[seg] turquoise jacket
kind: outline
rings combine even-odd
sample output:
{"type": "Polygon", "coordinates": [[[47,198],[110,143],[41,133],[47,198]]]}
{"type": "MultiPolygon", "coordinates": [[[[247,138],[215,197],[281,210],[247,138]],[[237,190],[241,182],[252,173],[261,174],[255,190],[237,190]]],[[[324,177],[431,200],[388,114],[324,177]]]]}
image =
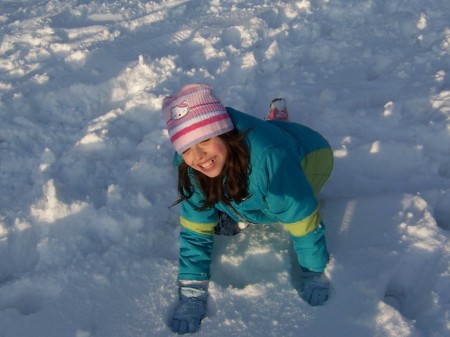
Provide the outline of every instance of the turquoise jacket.
{"type": "MultiPolygon", "coordinates": [[[[304,171],[305,161],[310,155],[325,150],[332,154],[329,144],[320,134],[309,128],[299,124],[281,121],[264,121],[233,109],[226,108],[236,129],[242,132],[250,130],[245,140],[249,143],[251,172],[249,178],[249,189],[250,197],[239,204],[232,202],[232,210],[220,201],[213,208],[202,211],[197,210],[204,198],[200,190],[196,190],[191,198],[181,203],[180,221],[182,228],[180,235],[179,280],[208,280],[210,276],[210,267],[214,238],[214,227],[218,221],[218,209],[224,212],[237,221],[245,221],[255,224],[282,223],[293,240],[299,263],[302,268],[314,271],[323,271],[328,260],[328,254],[324,234],[325,229],[321,220],[313,186],[304,171]]],[[[174,162],[177,166],[183,159],[176,153],[174,162]]]]}

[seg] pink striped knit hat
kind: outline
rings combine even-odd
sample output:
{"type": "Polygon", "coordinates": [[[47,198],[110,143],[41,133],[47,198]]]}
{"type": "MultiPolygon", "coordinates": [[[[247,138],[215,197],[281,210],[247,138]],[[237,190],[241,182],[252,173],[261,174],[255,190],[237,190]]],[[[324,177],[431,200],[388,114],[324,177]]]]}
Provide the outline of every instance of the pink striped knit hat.
{"type": "Polygon", "coordinates": [[[210,86],[206,84],[190,84],[183,86],[175,95],[164,97],[162,108],[167,125],[170,139],[176,151],[180,154],[194,145],[200,142],[227,132],[233,130],[234,126],[224,106],[214,95],[210,86]]]}

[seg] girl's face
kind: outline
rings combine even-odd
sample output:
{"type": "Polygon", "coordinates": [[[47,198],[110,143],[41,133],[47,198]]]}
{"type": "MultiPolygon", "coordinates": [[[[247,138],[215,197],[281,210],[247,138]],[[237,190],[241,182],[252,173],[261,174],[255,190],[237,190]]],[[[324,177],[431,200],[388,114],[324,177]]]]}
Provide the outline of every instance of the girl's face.
{"type": "Polygon", "coordinates": [[[228,153],[228,150],[223,139],[219,137],[214,137],[198,143],[182,153],[182,156],[187,165],[196,170],[211,178],[217,177],[221,173],[226,161],[228,153]]]}

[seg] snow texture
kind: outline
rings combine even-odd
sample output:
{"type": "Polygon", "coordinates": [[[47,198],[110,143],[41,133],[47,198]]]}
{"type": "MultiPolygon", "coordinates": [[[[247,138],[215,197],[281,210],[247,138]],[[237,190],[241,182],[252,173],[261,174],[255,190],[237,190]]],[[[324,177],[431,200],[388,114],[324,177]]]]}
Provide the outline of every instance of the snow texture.
{"type": "Polygon", "coordinates": [[[335,156],[335,171],[320,197],[332,260],[327,270],[333,286],[332,297],[325,306],[313,308],[300,299],[296,290],[298,271],[287,234],[277,225],[252,226],[235,237],[217,237],[213,259],[210,304],[198,336],[419,337],[450,337],[450,2],[446,0],[301,0],[297,1],[185,0],[144,1],[128,0],[2,0],[0,6],[0,337],[113,337],[172,336],[167,324],[175,303],[178,248],[178,208],[168,208],[176,198],[176,173],[171,164],[173,151],[160,110],[163,97],[189,82],[209,82],[225,104],[263,119],[272,97],[286,97],[291,119],[317,129],[331,142],[335,156]]]}

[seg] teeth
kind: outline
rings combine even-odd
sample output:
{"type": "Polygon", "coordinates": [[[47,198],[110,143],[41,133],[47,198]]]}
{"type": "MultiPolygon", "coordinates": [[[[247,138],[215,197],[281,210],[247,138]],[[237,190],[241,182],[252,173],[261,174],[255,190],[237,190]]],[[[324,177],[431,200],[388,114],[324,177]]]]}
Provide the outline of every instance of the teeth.
{"type": "Polygon", "coordinates": [[[215,161],[216,160],[212,159],[210,161],[200,166],[204,169],[207,169],[211,167],[214,163],[215,161]]]}

